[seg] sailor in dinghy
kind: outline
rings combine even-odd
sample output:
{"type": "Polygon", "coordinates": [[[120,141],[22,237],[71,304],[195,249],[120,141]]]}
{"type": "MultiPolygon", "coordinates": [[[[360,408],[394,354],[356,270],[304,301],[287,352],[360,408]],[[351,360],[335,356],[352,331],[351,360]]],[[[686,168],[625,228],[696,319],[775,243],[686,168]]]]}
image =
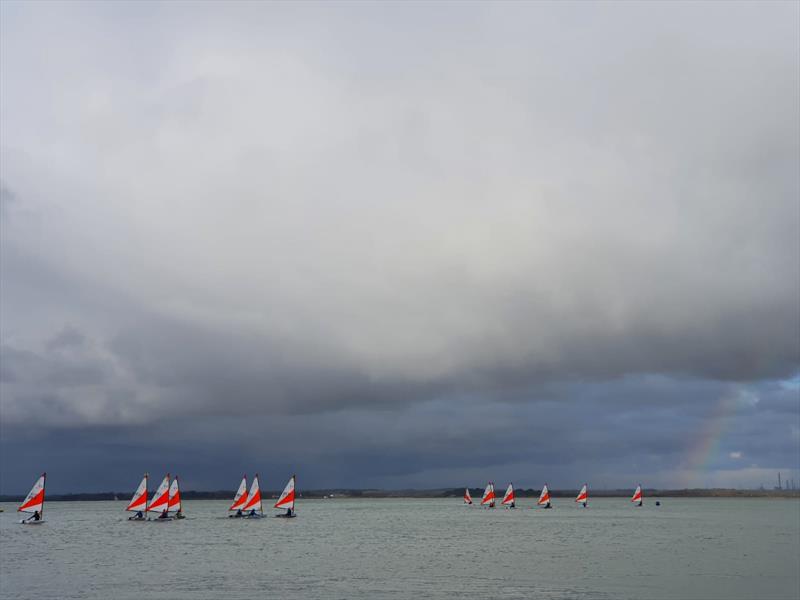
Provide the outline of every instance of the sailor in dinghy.
{"type": "Polygon", "coordinates": [[[510,482],[508,487],[501,503],[506,509],[515,509],[515,496],[512,482],[511,484],[510,482]]]}
{"type": "Polygon", "coordinates": [[[43,509],[45,497],[45,491],[46,473],[42,473],[35,483],[30,491],[16,511],[26,513],[30,513],[30,516],[21,520],[20,524],[34,525],[44,523],[43,513],[43,509]]]}
{"type": "Polygon", "coordinates": [[[182,506],[179,485],[178,476],[176,475],[172,482],[169,490],[168,511],[176,513],[174,515],[174,519],[186,519],[182,512],[182,506]]]}
{"type": "Polygon", "coordinates": [[[245,474],[242,479],[236,493],[232,504],[228,510],[231,511],[236,511],[236,513],[232,515],[227,515],[231,518],[241,518],[244,516],[242,508],[247,502],[248,498],[247,487],[247,479],[245,474]]]}
{"type": "Polygon", "coordinates": [[[545,509],[550,509],[552,508],[550,500],[550,496],[549,491],[547,484],[545,484],[542,490],[539,498],[537,502],[537,506],[541,506],[545,509]]]}
{"type": "Polygon", "coordinates": [[[147,505],[148,495],[147,487],[148,485],[148,475],[146,472],[131,500],[125,510],[131,512],[135,512],[133,516],[128,517],[128,521],[146,521],[144,511],[147,505]]]}
{"type": "Polygon", "coordinates": [[[588,504],[588,484],[584,484],[574,502],[582,503],[581,504],[583,508],[587,508],[588,504]]]}
{"type": "Polygon", "coordinates": [[[481,501],[481,506],[488,508],[495,508],[495,496],[493,483],[489,482],[486,487],[481,501]]]}
{"type": "Polygon", "coordinates": [[[295,490],[296,476],[292,475],[280,496],[274,506],[277,509],[286,509],[286,513],[275,515],[276,517],[291,518],[296,517],[295,508],[295,490]]]}
{"type": "Polygon", "coordinates": [[[255,519],[264,517],[259,482],[259,477],[257,473],[253,480],[246,503],[243,505],[241,510],[245,518],[255,519]]]}
{"type": "Polygon", "coordinates": [[[155,493],[151,502],[145,512],[158,512],[161,514],[155,519],[150,519],[148,520],[161,522],[172,521],[172,517],[168,513],[168,507],[170,483],[170,475],[167,473],[155,493]]]}
{"type": "Polygon", "coordinates": [[[473,505],[473,501],[470,493],[469,488],[465,488],[464,500],[464,504],[467,505],[473,505]]]}
{"type": "Polygon", "coordinates": [[[642,491],[641,484],[639,484],[636,489],[631,500],[631,502],[635,503],[635,506],[640,507],[643,505],[643,496],[642,491]]]}

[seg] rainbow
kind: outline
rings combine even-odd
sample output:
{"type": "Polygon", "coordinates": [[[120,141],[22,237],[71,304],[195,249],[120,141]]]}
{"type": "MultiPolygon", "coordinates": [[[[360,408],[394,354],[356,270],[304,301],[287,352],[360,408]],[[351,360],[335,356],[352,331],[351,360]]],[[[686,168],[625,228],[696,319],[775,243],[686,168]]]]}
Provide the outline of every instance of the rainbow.
{"type": "Polygon", "coordinates": [[[719,399],[706,419],[705,425],[700,431],[696,439],[689,449],[685,465],[686,477],[684,483],[685,488],[698,487],[704,485],[703,475],[709,471],[718,457],[720,443],[728,429],[731,419],[739,405],[738,400],[730,395],[726,394],[719,399]]]}

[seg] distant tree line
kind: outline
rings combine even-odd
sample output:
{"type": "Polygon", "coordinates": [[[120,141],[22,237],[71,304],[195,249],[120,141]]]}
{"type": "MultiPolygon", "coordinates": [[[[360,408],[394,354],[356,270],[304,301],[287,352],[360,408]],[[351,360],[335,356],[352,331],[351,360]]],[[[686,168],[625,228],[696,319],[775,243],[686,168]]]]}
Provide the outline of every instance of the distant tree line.
{"type": "MultiPolygon", "coordinates": [[[[414,489],[403,490],[348,489],[335,489],[305,490],[297,496],[305,499],[340,498],[462,498],[465,488],[455,488],[420,490],[414,489]]],[[[800,498],[800,490],[728,489],[724,488],[710,489],[653,489],[643,488],[645,497],[787,497],[800,498]]],[[[109,492],[58,494],[48,494],[47,501],[128,501],[134,492],[109,492]]],[[[235,490],[200,491],[182,490],[181,495],[184,500],[229,500],[233,498],[235,490]]],[[[590,497],[629,497],[634,489],[590,489],[590,497]]],[[[550,489],[551,496],[557,498],[574,498],[578,492],[578,488],[563,490],[550,489]]],[[[515,489],[516,497],[535,498],[539,496],[541,489],[515,489]]],[[[0,502],[19,502],[24,499],[24,495],[0,495],[0,502]]],[[[470,492],[475,501],[479,501],[484,488],[470,488],[470,492]]],[[[280,491],[272,491],[262,490],[262,494],[265,499],[279,497],[280,491]]]]}

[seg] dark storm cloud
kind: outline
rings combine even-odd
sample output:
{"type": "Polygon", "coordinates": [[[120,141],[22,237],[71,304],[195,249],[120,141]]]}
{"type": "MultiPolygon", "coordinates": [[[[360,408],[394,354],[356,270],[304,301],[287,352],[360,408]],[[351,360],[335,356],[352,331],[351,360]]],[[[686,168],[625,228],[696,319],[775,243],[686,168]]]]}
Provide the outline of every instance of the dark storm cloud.
{"type": "Polygon", "coordinates": [[[757,484],[766,469],[798,469],[798,370],[800,366],[800,227],[798,9],[795,5],[525,5],[491,6],[303,5],[186,5],[48,6],[5,5],[2,4],[0,251],[0,415],[4,490],[50,459],[68,473],[77,462],[102,471],[115,459],[126,472],[176,464],[204,486],[226,486],[229,470],[305,470],[305,480],[323,485],[461,485],[465,479],[543,477],[566,486],[592,472],[614,486],[637,474],[670,486],[690,482],[700,467],[690,457],[707,429],[724,431],[711,465],[718,483],[757,484]],[[149,34],[147,45],[129,23],[133,16],[149,34]],[[40,441],[35,451],[22,451],[31,435],[40,441]]]}
{"type": "MultiPolygon", "coordinates": [[[[24,452],[32,462],[49,464],[51,472],[73,472],[75,456],[91,456],[90,447],[98,456],[84,463],[94,475],[79,474],[88,489],[129,489],[131,472],[172,470],[203,489],[231,488],[238,473],[260,471],[274,488],[286,473],[296,469],[311,486],[378,486],[401,487],[478,485],[483,479],[512,480],[520,486],[533,487],[544,481],[566,488],[588,479],[595,486],[627,486],[640,478],[652,485],[748,485],[772,482],[775,467],[789,471],[796,460],[791,441],[799,434],[792,420],[772,410],[781,398],[775,383],[745,393],[739,385],[662,381],[673,397],[692,396],[685,402],[651,404],[641,398],[648,382],[637,379],[618,382],[566,386],[568,399],[525,404],[492,402],[485,399],[438,400],[406,404],[384,413],[360,407],[316,415],[200,417],[186,413],[181,419],[123,427],[62,428],[45,432],[25,426],[4,430],[4,473],[17,473],[20,467],[14,457],[24,452]],[[715,430],[721,418],[726,431],[709,472],[697,480],[690,471],[696,447],[703,445],[709,429],[715,430]],[[76,448],[76,453],[53,454],[53,447],[76,448]],[[736,473],[746,468],[748,478],[737,478],[736,473]],[[728,457],[733,451],[742,454],[738,460],[728,457]],[[603,403],[613,398],[624,401],[603,403]]],[[[53,478],[53,485],[69,490],[72,480],[53,478]]]]}

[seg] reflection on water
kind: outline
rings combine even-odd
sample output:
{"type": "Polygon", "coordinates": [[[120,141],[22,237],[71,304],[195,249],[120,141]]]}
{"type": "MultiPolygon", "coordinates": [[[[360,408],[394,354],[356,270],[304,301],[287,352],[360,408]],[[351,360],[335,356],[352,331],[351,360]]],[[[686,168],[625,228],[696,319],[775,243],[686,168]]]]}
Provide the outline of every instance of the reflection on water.
{"type": "Polygon", "coordinates": [[[662,507],[635,508],[625,499],[595,499],[588,510],[577,509],[570,500],[557,500],[554,510],[531,510],[534,499],[520,499],[518,510],[488,510],[460,505],[461,500],[336,500],[302,501],[297,519],[228,520],[225,501],[186,501],[186,521],[127,523],[124,502],[49,503],[46,524],[39,527],[18,526],[14,506],[6,504],[0,518],[0,597],[5,598],[67,598],[228,599],[290,596],[294,598],[449,598],[467,595],[476,598],[607,599],[686,598],[800,598],[800,502],[793,500],[741,499],[666,499],[662,507]]]}

